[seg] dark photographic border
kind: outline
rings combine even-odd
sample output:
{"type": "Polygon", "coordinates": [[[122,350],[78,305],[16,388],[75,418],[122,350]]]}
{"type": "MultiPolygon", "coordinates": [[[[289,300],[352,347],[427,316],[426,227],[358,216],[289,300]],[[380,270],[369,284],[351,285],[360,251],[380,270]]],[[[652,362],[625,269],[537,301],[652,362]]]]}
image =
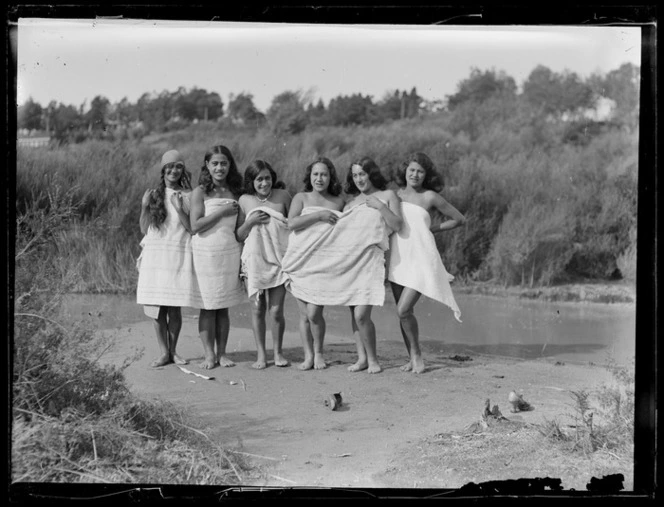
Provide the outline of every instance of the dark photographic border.
{"type": "MultiPolygon", "coordinates": [[[[236,7],[196,4],[146,6],[84,4],[50,5],[28,4],[7,6],[7,70],[8,138],[12,140],[16,124],[16,58],[11,25],[20,17],[73,18],[117,17],[167,20],[208,20],[250,22],[327,23],[353,24],[522,25],[634,26],[642,29],[638,184],[639,192],[635,373],[636,377],[634,463],[634,491],[615,494],[598,492],[548,492],[531,496],[528,489],[492,494],[482,490],[379,490],[284,488],[203,487],[150,485],[10,483],[8,472],[9,501],[16,504],[49,502],[66,499],[92,502],[99,504],[127,501],[139,503],[177,501],[177,504],[271,499],[275,500],[334,501],[350,499],[387,501],[460,499],[474,501],[514,498],[544,502],[566,499],[600,503],[653,501],[662,475],[657,466],[657,445],[660,437],[657,404],[659,382],[657,329],[658,317],[657,297],[659,293],[657,264],[659,209],[657,139],[657,4],[616,6],[610,5],[556,5],[552,3],[533,7],[529,4],[484,6],[480,5],[304,6],[272,6],[236,7]]],[[[8,245],[12,245],[15,222],[12,215],[15,181],[15,143],[7,142],[7,155],[5,220],[8,245]]],[[[7,249],[8,302],[11,302],[13,282],[13,257],[7,249]]],[[[13,306],[9,303],[6,317],[8,337],[13,333],[13,306]]],[[[8,340],[8,396],[11,401],[11,340],[8,340]]],[[[8,423],[11,424],[11,404],[8,404],[8,423]]],[[[8,431],[8,452],[11,445],[11,435],[8,431]]]]}

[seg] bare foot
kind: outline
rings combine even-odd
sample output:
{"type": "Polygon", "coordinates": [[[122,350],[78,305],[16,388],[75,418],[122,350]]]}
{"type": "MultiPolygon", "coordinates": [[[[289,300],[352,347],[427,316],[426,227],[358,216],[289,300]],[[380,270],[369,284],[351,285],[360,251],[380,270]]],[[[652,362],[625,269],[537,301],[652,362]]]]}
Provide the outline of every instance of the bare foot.
{"type": "Polygon", "coordinates": [[[327,368],[327,364],[326,364],[322,355],[316,354],[315,353],[314,360],[314,368],[319,370],[327,368]]]}
{"type": "Polygon", "coordinates": [[[303,370],[309,370],[313,368],[314,363],[314,359],[310,357],[310,358],[305,357],[305,359],[298,367],[298,369],[303,370]]]}
{"type": "Polygon", "coordinates": [[[406,372],[411,371],[413,367],[412,366],[412,362],[408,362],[408,363],[400,367],[400,370],[406,372]]]}
{"type": "Polygon", "coordinates": [[[220,355],[218,359],[220,366],[226,367],[230,367],[235,366],[235,364],[232,360],[227,357],[223,355],[220,355]]]}
{"type": "Polygon", "coordinates": [[[368,364],[366,361],[358,360],[357,362],[347,368],[349,372],[356,372],[364,370],[368,368],[368,364]]]}
{"type": "Polygon", "coordinates": [[[267,365],[267,362],[258,360],[252,364],[252,368],[257,369],[265,369],[267,365]]]}
{"type": "Polygon", "coordinates": [[[376,362],[374,363],[369,364],[368,369],[368,373],[372,373],[370,374],[376,373],[380,373],[382,370],[381,365],[380,367],[379,363],[376,362]]]}
{"type": "Polygon", "coordinates": [[[200,363],[199,367],[207,370],[215,368],[218,363],[213,359],[207,358],[201,363],[200,363]]]}
{"type": "Polygon", "coordinates": [[[280,367],[285,367],[290,365],[290,362],[282,355],[277,353],[274,357],[274,362],[275,366],[280,367]]]}
{"type": "Polygon", "coordinates": [[[168,354],[164,354],[166,355],[163,355],[151,362],[150,367],[155,368],[160,367],[171,363],[170,355],[168,354]]]}
{"type": "Polygon", "coordinates": [[[176,354],[172,354],[172,361],[177,365],[184,365],[188,364],[188,361],[176,354]]]}
{"type": "Polygon", "coordinates": [[[420,357],[413,357],[412,362],[412,372],[417,374],[422,373],[425,371],[425,366],[422,358],[420,357]]]}

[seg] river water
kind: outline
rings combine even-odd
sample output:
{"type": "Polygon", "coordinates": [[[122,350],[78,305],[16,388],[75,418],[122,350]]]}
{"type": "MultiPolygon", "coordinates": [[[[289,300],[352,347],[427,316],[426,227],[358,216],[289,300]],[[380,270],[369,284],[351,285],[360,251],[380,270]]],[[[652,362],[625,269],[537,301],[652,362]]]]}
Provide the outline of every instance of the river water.
{"type": "MultiPolygon", "coordinates": [[[[449,309],[423,296],[414,308],[420,328],[420,341],[426,352],[432,351],[453,354],[484,354],[530,359],[544,357],[566,362],[605,364],[610,361],[625,365],[631,364],[634,358],[635,342],[636,307],[632,304],[555,303],[494,296],[458,294],[455,298],[461,310],[463,324],[456,321],[449,309]]],[[[95,325],[101,329],[117,328],[148,320],[132,295],[68,295],[63,307],[63,316],[69,319],[80,320],[94,318],[95,325]]],[[[373,308],[372,317],[376,326],[379,353],[381,340],[402,340],[393,297],[388,289],[384,306],[373,308]]],[[[349,310],[343,307],[326,307],[324,311],[328,334],[351,338],[349,310]]],[[[231,327],[251,328],[250,305],[246,303],[230,309],[231,327]]],[[[298,313],[296,301],[287,294],[285,306],[286,330],[297,332],[298,313]]],[[[197,318],[198,310],[186,308],[182,311],[185,317],[197,318]]],[[[268,347],[272,343],[268,333],[268,347]]]]}

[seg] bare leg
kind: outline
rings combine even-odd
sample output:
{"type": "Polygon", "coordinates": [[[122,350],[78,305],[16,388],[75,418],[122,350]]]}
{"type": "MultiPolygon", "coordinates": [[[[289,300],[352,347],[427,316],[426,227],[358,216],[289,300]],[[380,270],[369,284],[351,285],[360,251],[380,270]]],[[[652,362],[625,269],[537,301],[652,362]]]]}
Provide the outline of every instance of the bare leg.
{"type": "Polygon", "coordinates": [[[325,369],[327,365],[324,360],[323,355],[323,348],[326,325],[323,315],[323,306],[311,304],[307,304],[307,313],[313,339],[314,365],[314,369],[325,369]]]}
{"type": "Polygon", "coordinates": [[[368,305],[359,305],[354,308],[354,319],[359,332],[360,337],[365,350],[369,373],[378,373],[383,370],[378,362],[376,351],[376,338],[375,327],[371,317],[372,306],[368,305]]]}
{"type": "Polygon", "coordinates": [[[351,325],[356,346],[358,359],[354,364],[348,367],[348,370],[352,372],[362,371],[368,368],[367,356],[365,348],[356,323],[354,311],[355,307],[351,306],[349,308],[351,315],[351,325]]]}
{"type": "Polygon", "coordinates": [[[304,352],[304,361],[297,367],[301,370],[308,370],[313,368],[314,361],[313,338],[310,324],[307,312],[307,303],[298,299],[297,298],[298,307],[300,315],[299,326],[304,352]]]}
{"type": "Polygon", "coordinates": [[[267,365],[265,345],[265,341],[266,327],[265,323],[266,301],[266,295],[264,293],[255,300],[251,299],[252,323],[252,327],[257,350],[257,361],[251,366],[256,369],[264,369],[267,365]]]}
{"type": "Polygon", "coordinates": [[[216,310],[209,310],[201,309],[199,317],[199,333],[204,350],[205,359],[200,365],[201,368],[206,369],[212,369],[218,364],[215,355],[215,344],[216,310]]]}
{"type": "Polygon", "coordinates": [[[285,330],[284,303],[286,292],[285,285],[268,289],[268,304],[271,321],[271,332],[273,344],[274,362],[276,366],[281,367],[289,366],[290,362],[283,356],[282,352],[283,338],[285,330]]]}
{"type": "Polygon", "coordinates": [[[151,367],[159,367],[171,363],[168,344],[167,307],[160,307],[157,319],[154,319],[153,323],[161,355],[150,364],[151,367]]]}
{"type": "Polygon", "coordinates": [[[228,308],[216,310],[216,358],[220,366],[229,367],[236,365],[232,360],[226,357],[226,349],[230,328],[230,322],[228,308]]]}
{"type": "Polygon", "coordinates": [[[179,336],[182,326],[182,316],[180,307],[168,307],[168,340],[170,360],[176,364],[181,365],[189,364],[188,362],[177,354],[176,349],[179,336]]]}
{"type": "Polygon", "coordinates": [[[413,308],[419,299],[421,294],[413,289],[392,284],[393,290],[397,304],[397,311],[400,321],[400,326],[403,338],[410,357],[409,363],[400,368],[404,371],[412,371],[415,373],[422,373],[425,369],[423,360],[419,344],[419,331],[418,324],[413,312],[413,308]]]}

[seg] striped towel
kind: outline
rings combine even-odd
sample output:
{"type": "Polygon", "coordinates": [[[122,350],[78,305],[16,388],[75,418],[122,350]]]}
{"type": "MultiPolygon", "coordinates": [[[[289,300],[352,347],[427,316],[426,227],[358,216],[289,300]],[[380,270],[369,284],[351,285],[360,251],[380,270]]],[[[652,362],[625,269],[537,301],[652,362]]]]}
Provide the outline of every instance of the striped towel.
{"type": "MultiPolygon", "coordinates": [[[[286,284],[289,291],[298,299],[317,305],[339,305],[343,306],[370,305],[382,306],[385,298],[385,252],[389,244],[386,224],[378,211],[363,204],[344,212],[335,212],[340,217],[335,225],[324,222],[317,222],[307,228],[290,233],[288,247],[282,262],[282,268],[288,278],[286,284]]],[[[302,215],[317,212],[325,208],[314,206],[302,209],[302,215]]]]}

